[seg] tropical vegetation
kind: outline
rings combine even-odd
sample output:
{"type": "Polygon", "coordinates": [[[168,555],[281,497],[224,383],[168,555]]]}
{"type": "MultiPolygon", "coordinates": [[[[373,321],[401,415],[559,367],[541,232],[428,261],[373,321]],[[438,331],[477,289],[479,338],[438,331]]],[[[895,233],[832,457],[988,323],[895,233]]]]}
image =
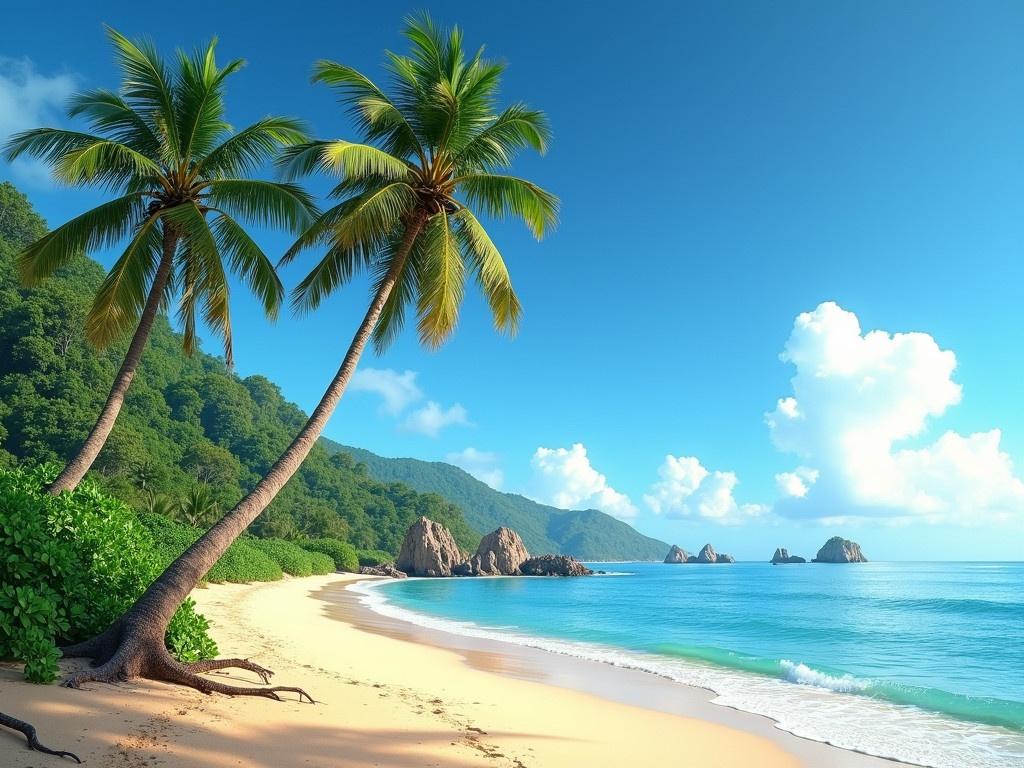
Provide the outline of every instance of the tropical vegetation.
{"type": "Polygon", "coordinates": [[[306,140],[301,123],[293,118],[268,117],[235,133],[225,120],[224,88],[226,79],[244,65],[237,59],[220,68],[215,59],[216,40],[190,55],[180,51],[171,68],[148,42],[134,42],[108,29],[123,80],[119,93],[102,89],[78,93],[70,103],[69,116],[87,119],[92,133],[55,128],[38,128],[15,134],[6,144],[6,157],[11,160],[27,155],[43,159],[62,184],[102,187],[117,197],[68,221],[26,245],[16,259],[23,282],[36,285],[81,252],[128,241],[124,251],[99,287],[83,323],[87,339],[102,350],[135,328],[129,346],[92,430],[49,489],[53,494],[74,488],[97,459],[114,425],[136,371],[158,312],[176,296],[184,350],[190,354],[196,347],[197,317],[222,339],[229,368],[233,358],[227,274],[232,272],[249,285],[271,318],[277,315],[284,291],[271,262],[239,221],[300,231],[309,225],[315,207],[309,195],[296,185],[247,177],[284,147],[306,140]]]}

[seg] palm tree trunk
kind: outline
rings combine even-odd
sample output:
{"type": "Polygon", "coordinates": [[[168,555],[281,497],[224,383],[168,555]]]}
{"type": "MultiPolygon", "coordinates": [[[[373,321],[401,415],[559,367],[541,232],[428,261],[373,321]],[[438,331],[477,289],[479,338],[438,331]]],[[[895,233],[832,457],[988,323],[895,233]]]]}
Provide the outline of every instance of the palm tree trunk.
{"type": "Polygon", "coordinates": [[[426,214],[418,214],[409,221],[391,267],[378,289],[336,374],[319,403],[293,441],[255,488],[169,566],[126,613],[100,636],[63,650],[65,655],[90,657],[100,664],[99,668],[71,675],[63,684],[73,688],[90,681],[112,681],[142,676],[193,686],[205,692],[217,691],[239,695],[270,695],[282,691],[294,691],[306,696],[305,692],[290,688],[248,689],[234,688],[200,677],[201,666],[177,663],[165,650],[164,635],[168,625],[180,605],[241,533],[262,513],[300,466],[318,439],[343,395],[426,219],[426,214]]]}
{"type": "Polygon", "coordinates": [[[163,252],[145,305],[137,327],[107,399],[94,426],[75,457],[66,466],[46,491],[54,495],[76,488],[96,460],[116,422],[126,394],[132,382],[161,303],[170,274],[178,238],[171,228],[164,224],[163,235],[163,252]]]}

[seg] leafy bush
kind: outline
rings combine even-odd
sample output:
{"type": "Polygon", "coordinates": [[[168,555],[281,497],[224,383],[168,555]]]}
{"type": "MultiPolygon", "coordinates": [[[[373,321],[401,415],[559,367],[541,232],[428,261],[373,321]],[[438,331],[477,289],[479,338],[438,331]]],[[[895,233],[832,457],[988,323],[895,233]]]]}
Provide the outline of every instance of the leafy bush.
{"type": "Polygon", "coordinates": [[[323,575],[333,573],[337,570],[334,560],[328,554],[317,552],[309,552],[311,560],[313,575],[323,575]]]}
{"type": "MultiPolygon", "coordinates": [[[[205,577],[205,581],[218,582],[244,583],[280,580],[283,574],[277,562],[252,544],[252,539],[240,538],[234,542],[205,577]]],[[[174,560],[202,535],[203,531],[183,524],[162,516],[149,513],[139,513],[138,517],[142,523],[153,535],[161,561],[164,567],[174,560]]]]}
{"type": "MultiPolygon", "coordinates": [[[[99,632],[120,616],[164,569],[152,537],[126,505],[99,492],[93,482],[86,480],[75,491],[55,497],[45,493],[45,486],[57,475],[54,466],[29,470],[0,470],[0,657],[24,660],[26,677],[33,682],[50,682],[57,674],[58,645],[82,641],[99,632]]],[[[170,624],[166,640],[169,649],[185,661],[214,656],[217,648],[207,632],[207,621],[195,612],[194,602],[186,600],[170,624]]]]}
{"type": "Polygon", "coordinates": [[[374,566],[394,563],[395,557],[390,553],[382,550],[364,549],[359,549],[357,552],[359,566],[374,566]]]}
{"type": "Polygon", "coordinates": [[[359,572],[359,559],[355,547],[348,543],[338,539],[324,538],[297,541],[298,545],[307,551],[326,554],[333,560],[333,569],[350,572],[359,572]]]}
{"type": "Polygon", "coordinates": [[[272,538],[265,539],[253,539],[249,542],[276,562],[286,574],[297,576],[309,576],[313,574],[313,561],[310,553],[293,543],[282,539],[272,538]]]}

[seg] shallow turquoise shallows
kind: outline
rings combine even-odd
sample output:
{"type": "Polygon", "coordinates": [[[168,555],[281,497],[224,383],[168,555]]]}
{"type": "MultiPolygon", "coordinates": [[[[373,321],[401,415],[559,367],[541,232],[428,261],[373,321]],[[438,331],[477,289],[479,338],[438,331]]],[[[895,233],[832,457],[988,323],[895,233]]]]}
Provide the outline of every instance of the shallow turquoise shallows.
{"type": "Polygon", "coordinates": [[[577,579],[535,578],[413,579],[360,589],[377,610],[428,625],[506,640],[654,672],[683,683],[701,685],[716,692],[715,702],[772,717],[786,731],[846,748],[929,766],[997,765],[1024,766],[1024,563],[874,563],[847,565],[741,563],[730,565],[615,564],[595,565],[615,575],[577,579]]]}

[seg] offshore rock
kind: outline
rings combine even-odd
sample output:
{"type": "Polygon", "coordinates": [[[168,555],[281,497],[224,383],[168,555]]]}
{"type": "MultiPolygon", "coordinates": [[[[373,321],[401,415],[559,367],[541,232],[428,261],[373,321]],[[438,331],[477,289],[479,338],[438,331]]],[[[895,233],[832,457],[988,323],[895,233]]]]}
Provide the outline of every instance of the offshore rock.
{"type": "Polygon", "coordinates": [[[531,558],[520,536],[513,529],[501,527],[491,533],[483,537],[474,556],[470,561],[471,572],[475,575],[519,575],[521,563],[531,558]]]}
{"type": "Polygon", "coordinates": [[[777,564],[800,563],[804,563],[806,562],[805,558],[798,556],[793,556],[789,555],[788,550],[784,548],[777,548],[770,562],[774,565],[777,564]]]}
{"type": "Polygon", "coordinates": [[[839,563],[868,562],[857,543],[834,535],[823,545],[812,562],[829,563],[839,563]]]}
{"type": "Polygon", "coordinates": [[[664,560],[664,563],[685,563],[688,561],[689,555],[681,548],[673,544],[664,560]]]}
{"type": "Polygon", "coordinates": [[[587,568],[575,558],[565,555],[552,555],[548,554],[526,560],[520,566],[520,573],[525,576],[583,576],[592,575],[593,571],[587,568]]]}
{"type": "Polygon", "coordinates": [[[450,531],[446,527],[425,517],[421,517],[408,529],[395,565],[397,569],[411,575],[419,576],[442,577],[452,576],[455,568],[465,560],[450,531]]]}

